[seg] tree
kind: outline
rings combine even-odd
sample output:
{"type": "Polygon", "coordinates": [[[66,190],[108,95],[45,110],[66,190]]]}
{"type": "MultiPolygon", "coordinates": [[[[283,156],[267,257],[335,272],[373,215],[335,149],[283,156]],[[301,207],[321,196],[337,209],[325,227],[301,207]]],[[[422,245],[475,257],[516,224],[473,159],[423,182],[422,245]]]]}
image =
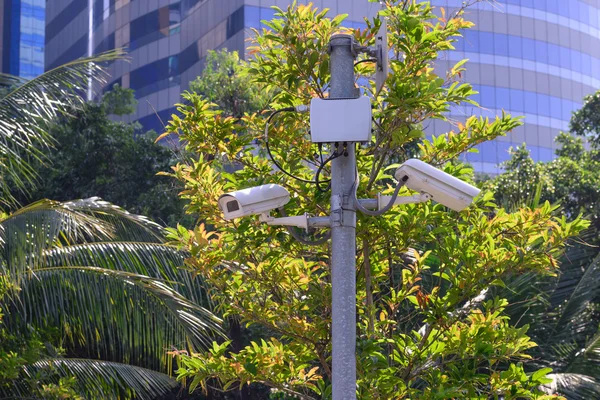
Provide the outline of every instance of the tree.
{"type": "Polygon", "coordinates": [[[29,81],[5,74],[0,74],[0,86],[5,87],[0,93],[0,174],[0,207],[15,206],[14,189],[25,192],[33,187],[39,176],[32,163],[47,162],[45,151],[53,145],[53,140],[48,131],[48,126],[56,117],[81,104],[83,100],[81,96],[87,89],[89,83],[105,83],[106,73],[100,65],[104,62],[110,61],[122,56],[120,49],[92,57],[79,59],[60,66],[29,81]]]}
{"type": "Polygon", "coordinates": [[[504,172],[488,182],[486,186],[495,192],[496,201],[509,207],[517,206],[530,203],[537,195],[540,201],[547,201],[561,205],[559,212],[571,219],[581,214],[590,219],[596,229],[600,228],[600,177],[597,172],[600,167],[600,149],[593,147],[586,151],[581,138],[574,137],[567,133],[560,133],[556,140],[560,147],[556,152],[556,158],[550,162],[536,162],[532,160],[525,144],[514,150],[510,160],[503,164],[504,172]]]}
{"type": "Polygon", "coordinates": [[[204,68],[201,75],[190,83],[190,91],[197,93],[211,102],[216,103],[226,114],[240,119],[246,112],[256,112],[265,108],[268,102],[263,92],[254,84],[247,70],[247,65],[239,56],[237,52],[228,52],[226,48],[218,51],[210,50],[207,55],[204,68]]]}
{"type": "Polygon", "coordinates": [[[598,94],[586,97],[584,107],[573,114],[570,125],[572,134],[586,137],[591,145],[587,150],[581,138],[563,132],[555,139],[560,146],[556,153],[556,158],[550,162],[536,162],[532,160],[525,144],[513,151],[511,159],[503,164],[505,172],[484,184],[495,192],[496,201],[511,209],[526,206],[533,207],[542,200],[556,204],[555,211],[557,215],[563,215],[570,220],[581,214],[590,219],[592,223],[591,228],[584,234],[580,243],[570,247],[563,258],[559,276],[552,278],[543,278],[529,274],[515,278],[510,283],[510,297],[516,305],[507,311],[516,324],[529,324],[534,328],[529,332],[538,346],[533,353],[538,366],[554,368],[552,386],[571,399],[596,398],[600,396],[600,372],[597,368],[600,338],[598,307],[600,303],[600,253],[597,246],[600,242],[600,178],[597,172],[600,167],[599,129],[594,114],[598,107],[598,94]]]}
{"type": "Polygon", "coordinates": [[[600,108],[600,91],[597,92],[584,98],[584,104],[582,108],[574,113],[571,119],[569,128],[572,133],[576,135],[588,137],[593,147],[600,150],[600,118],[599,114],[600,108]]]}
{"type": "Polygon", "coordinates": [[[167,351],[177,348],[191,352],[202,349],[221,333],[220,320],[207,309],[211,305],[202,281],[181,268],[185,254],[164,243],[163,229],[153,222],[96,198],[61,203],[43,200],[0,218],[0,264],[1,290],[0,307],[4,313],[0,333],[0,397],[84,398],[121,399],[131,398],[150,399],[172,392],[179,384],[169,376],[172,372],[172,357],[167,351]]]}
{"type": "Polygon", "coordinates": [[[43,199],[51,199],[59,201],[97,196],[135,213],[147,216],[156,221],[174,226],[178,223],[188,224],[183,214],[184,203],[176,195],[183,188],[176,181],[164,176],[157,176],[159,172],[168,171],[177,158],[172,149],[155,143],[156,134],[152,132],[139,134],[141,127],[136,123],[132,124],[111,121],[110,114],[124,115],[135,109],[135,100],[132,90],[115,86],[98,102],[89,102],[71,112],[72,117],[60,118],[48,131],[55,141],[55,149],[47,156],[48,162],[44,165],[36,165],[40,175],[44,177],[36,189],[25,195],[17,196],[21,203],[26,204],[43,199]]]}
{"type": "MultiPolygon", "coordinates": [[[[529,367],[529,352],[535,345],[527,335],[527,327],[516,328],[508,322],[506,299],[487,295],[510,277],[528,272],[553,275],[566,240],[581,231],[587,224],[576,217],[572,222],[553,217],[550,204],[509,213],[497,208],[489,191],[484,193],[463,213],[452,212],[438,204],[421,204],[395,208],[382,218],[357,217],[358,398],[549,398],[538,389],[549,370],[529,367]]],[[[328,244],[309,247],[293,240],[287,232],[261,224],[254,218],[225,221],[217,207],[217,198],[225,192],[268,183],[283,184],[293,195],[285,210],[289,214],[325,214],[329,195],[315,189],[312,166],[319,163],[316,149],[306,140],[308,117],[290,112],[273,120],[268,139],[272,154],[287,172],[304,180],[295,180],[277,170],[263,152],[265,117],[248,113],[238,120],[222,114],[218,107],[195,93],[185,93],[186,104],[178,106],[181,116],[168,123],[167,132],[180,135],[188,151],[198,154],[198,161],[177,165],[172,173],[187,186],[183,194],[191,211],[199,214],[204,223],[192,230],[170,230],[170,236],[189,252],[188,266],[206,278],[224,315],[239,317],[244,324],[261,326],[265,334],[241,350],[232,349],[229,342],[215,343],[209,351],[179,357],[179,379],[191,379],[191,388],[221,385],[225,389],[259,383],[300,398],[328,398],[331,392],[330,323],[331,288],[328,244]],[[231,172],[231,163],[240,167],[231,172]]],[[[395,184],[386,164],[404,161],[416,143],[424,160],[461,179],[472,180],[473,170],[458,161],[460,154],[521,124],[520,120],[505,114],[493,120],[471,117],[456,130],[430,140],[423,139],[422,124],[430,118],[444,119],[450,105],[471,102],[472,86],[459,82],[464,62],[458,63],[442,78],[434,74],[432,64],[471,24],[462,18],[463,11],[437,18],[428,2],[385,2],[391,45],[398,53],[390,63],[392,72],[383,91],[376,97],[372,79],[361,90],[372,98],[377,126],[371,146],[358,148],[358,196],[371,199],[379,192],[390,194],[395,184]]],[[[327,46],[330,36],[341,29],[342,15],[331,19],[311,6],[293,5],[285,11],[277,8],[277,19],[266,23],[270,30],[257,31],[247,72],[253,83],[272,96],[269,107],[276,110],[309,102],[312,97],[325,97],[330,79],[327,46]]],[[[381,20],[376,17],[365,30],[350,31],[361,45],[373,45],[381,20]]],[[[360,76],[368,78],[374,73],[373,65],[361,63],[356,68],[360,76]]],[[[324,180],[329,171],[326,165],[320,168],[324,180]]]]}

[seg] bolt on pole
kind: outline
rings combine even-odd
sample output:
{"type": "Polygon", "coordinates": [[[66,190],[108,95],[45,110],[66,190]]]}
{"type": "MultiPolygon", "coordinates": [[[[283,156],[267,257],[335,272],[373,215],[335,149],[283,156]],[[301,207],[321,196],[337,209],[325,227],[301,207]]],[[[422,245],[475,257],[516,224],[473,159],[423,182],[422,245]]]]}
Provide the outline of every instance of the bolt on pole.
{"type": "MultiPolygon", "coordinates": [[[[332,248],[331,276],[332,282],[332,390],[333,400],[356,400],[356,231],[356,211],[351,194],[355,180],[356,158],[354,143],[339,143],[338,152],[346,151],[347,155],[335,158],[332,162],[331,171],[331,226],[332,248]]],[[[352,35],[339,34],[332,36],[329,44],[331,73],[330,99],[356,98],[354,78],[355,44],[352,35]]]]}

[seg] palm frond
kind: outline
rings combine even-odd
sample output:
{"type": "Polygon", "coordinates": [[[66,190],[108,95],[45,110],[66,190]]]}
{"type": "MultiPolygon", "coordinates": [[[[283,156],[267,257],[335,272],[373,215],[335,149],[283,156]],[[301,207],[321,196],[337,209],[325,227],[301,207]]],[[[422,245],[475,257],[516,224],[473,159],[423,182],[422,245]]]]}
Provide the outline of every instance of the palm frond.
{"type": "Polygon", "coordinates": [[[574,354],[571,358],[572,362],[570,364],[565,370],[565,372],[572,373],[584,374],[592,377],[596,377],[600,378],[600,331],[597,331],[595,335],[587,342],[585,348],[577,348],[573,349],[574,354]]]}
{"type": "Polygon", "coordinates": [[[496,296],[507,299],[509,304],[506,310],[507,315],[511,318],[512,323],[519,326],[529,325],[535,328],[536,322],[549,306],[549,299],[553,286],[552,280],[535,273],[526,273],[506,279],[504,287],[493,287],[490,297],[496,296]]]}
{"type": "Polygon", "coordinates": [[[543,391],[548,394],[560,394],[571,400],[587,400],[600,398],[600,382],[592,377],[587,375],[570,373],[555,373],[553,374],[548,374],[547,377],[553,380],[550,384],[546,384],[542,388],[543,391]]]}
{"type": "Polygon", "coordinates": [[[170,349],[183,349],[192,350],[208,346],[216,336],[222,336],[221,320],[209,311],[185,298],[161,280],[133,273],[94,267],[54,267],[25,273],[25,278],[21,280],[21,289],[15,296],[11,296],[11,303],[1,305],[7,312],[4,318],[4,325],[11,331],[19,331],[29,324],[43,329],[57,326],[63,331],[68,346],[76,349],[76,353],[85,357],[107,359],[164,371],[168,370],[171,362],[166,353],[170,349]]]}
{"type": "Polygon", "coordinates": [[[30,365],[24,366],[21,377],[11,389],[0,387],[0,397],[22,398],[32,395],[31,382],[35,382],[36,386],[52,383],[57,384],[60,378],[69,377],[75,377],[73,389],[82,397],[88,399],[131,399],[150,400],[169,394],[180,385],[172,378],[164,374],[143,368],[119,363],[87,359],[65,359],[60,358],[42,360],[30,365]]]}
{"type": "Polygon", "coordinates": [[[63,65],[26,82],[3,74],[1,80],[5,82],[11,81],[16,86],[0,97],[0,202],[6,205],[13,205],[10,189],[24,190],[38,177],[30,162],[35,161],[45,161],[44,150],[52,145],[53,141],[47,130],[48,123],[71,108],[82,104],[83,100],[81,96],[86,91],[89,84],[105,83],[108,75],[101,64],[122,57],[124,53],[120,50],[115,50],[92,57],[78,59],[63,65]],[[9,183],[15,187],[8,187],[9,183]]]}
{"type": "Polygon", "coordinates": [[[109,224],[113,230],[111,239],[117,241],[161,242],[165,241],[163,227],[144,216],[130,213],[122,208],[104,200],[98,197],[92,197],[63,203],[65,207],[92,216],[109,224]]]}
{"type": "Polygon", "coordinates": [[[74,244],[110,240],[133,240],[143,242],[163,242],[163,228],[144,217],[132,214],[97,197],[75,201],[62,203],[48,200],[41,200],[19,210],[0,222],[0,271],[17,276],[26,269],[34,269],[43,263],[43,252],[49,249],[74,244]]]}
{"type": "Polygon", "coordinates": [[[194,303],[212,308],[212,302],[205,286],[200,276],[194,276],[187,270],[183,268],[187,254],[169,245],[161,243],[127,242],[97,242],[61,247],[57,247],[43,253],[41,265],[47,268],[62,266],[74,267],[83,265],[134,273],[167,281],[172,288],[194,303]]]}
{"type": "Polygon", "coordinates": [[[590,318],[587,311],[593,299],[599,294],[600,286],[600,254],[585,268],[585,271],[579,279],[562,279],[556,290],[563,297],[563,292],[570,293],[565,301],[556,308],[556,317],[551,319],[547,338],[553,342],[559,342],[567,339],[572,339],[574,335],[580,335],[585,334],[586,328],[593,324],[593,329],[597,328],[597,323],[590,318]]]}

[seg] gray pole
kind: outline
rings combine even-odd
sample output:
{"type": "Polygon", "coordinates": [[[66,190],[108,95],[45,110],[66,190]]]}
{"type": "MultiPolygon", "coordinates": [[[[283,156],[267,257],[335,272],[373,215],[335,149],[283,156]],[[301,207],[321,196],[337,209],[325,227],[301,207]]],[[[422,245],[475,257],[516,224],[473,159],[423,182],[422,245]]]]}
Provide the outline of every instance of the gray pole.
{"type": "MultiPolygon", "coordinates": [[[[332,387],[333,400],[356,400],[356,360],[355,355],[356,341],[356,212],[352,199],[351,192],[355,178],[356,159],[354,143],[346,143],[347,155],[332,160],[331,185],[332,190],[331,206],[332,262],[331,260],[332,298],[332,387]]],[[[353,38],[349,35],[341,34],[332,36],[330,43],[330,56],[331,76],[330,99],[351,98],[357,97],[354,82],[354,63],[355,59],[353,38]]],[[[338,151],[344,151],[340,142],[338,151]]]]}

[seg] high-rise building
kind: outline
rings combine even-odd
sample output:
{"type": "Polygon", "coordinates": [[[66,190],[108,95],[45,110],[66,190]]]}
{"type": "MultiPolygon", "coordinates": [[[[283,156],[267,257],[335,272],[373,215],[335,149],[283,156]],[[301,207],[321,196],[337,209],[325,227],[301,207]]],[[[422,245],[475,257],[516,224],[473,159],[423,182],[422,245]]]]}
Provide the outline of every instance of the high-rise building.
{"type": "MultiPolygon", "coordinates": [[[[508,148],[520,145],[525,142],[535,160],[550,161],[553,157],[556,146],[554,139],[560,131],[567,131],[571,113],[581,107],[584,96],[600,89],[600,0],[494,0],[480,3],[467,9],[466,18],[475,23],[475,27],[465,31],[463,40],[457,43],[456,50],[445,55],[438,65],[440,72],[461,59],[467,58],[465,81],[472,83],[479,93],[475,98],[483,108],[463,107],[453,107],[450,117],[463,120],[467,115],[480,115],[492,117],[506,111],[513,115],[524,115],[524,125],[505,136],[479,146],[480,152],[467,154],[467,160],[473,164],[476,170],[493,174],[499,172],[498,164],[509,159],[508,148]]],[[[450,13],[462,4],[463,0],[433,0],[432,5],[445,8],[450,13]]],[[[450,129],[448,122],[431,121],[428,132],[442,133],[450,129]]]]}
{"type": "MultiPolygon", "coordinates": [[[[260,27],[260,20],[273,18],[272,5],[287,6],[292,1],[258,0],[49,0],[47,5],[46,46],[46,70],[69,60],[119,47],[127,47],[130,62],[116,62],[109,68],[113,80],[106,86],[111,88],[114,83],[134,89],[139,102],[137,112],[130,119],[139,121],[147,128],[153,128],[158,131],[175,110],[174,104],[180,101],[180,94],[201,72],[204,59],[208,50],[224,48],[238,51],[243,57],[250,27],[260,27]]],[[[363,0],[315,1],[318,7],[328,7],[335,13],[350,12],[349,20],[359,22],[372,9],[371,15],[378,10],[378,5],[363,0]]]]}
{"type": "Polygon", "coordinates": [[[0,0],[0,71],[6,73],[30,79],[44,72],[44,62],[45,0],[0,0]]]}
{"type": "MultiPolygon", "coordinates": [[[[526,141],[535,159],[547,161],[552,158],[555,145],[553,140],[560,130],[567,130],[571,112],[581,106],[583,96],[600,88],[600,0],[496,0],[482,2],[467,9],[466,18],[476,23],[475,29],[467,30],[454,51],[443,54],[436,67],[441,73],[460,59],[469,58],[465,81],[472,83],[479,92],[476,99],[485,109],[462,106],[454,107],[448,117],[459,120],[471,115],[495,116],[505,110],[515,115],[525,115],[524,126],[497,140],[480,146],[480,153],[468,153],[467,158],[479,172],[497,173],[497,164],[509,158],[508,149],[526,141]]],[[[272,6],[286,7],[292,0],[52,0],[47,3],[46,48],[46,69],[78,57],[118,47],[128,47],[131,61],[114,63],[111,67],[112,82],[135,89],[139,102],[138,110],[132,119],[139,120],[145,127],[160,130],[162,121],[168,120],[181,93],[201,71],[203,60],[210,49],[228,48],[243,53],[252,27],[261,27],[261,20],[273,18],[272,6]]],[[[311,0],[316,7],[330,9],[331,14],[348,13],[347,26],[364,28],[363,17],[373,17],[380,5],[364,0],[311,0]]],[[[462,5],[463,0],[432,0],[432,5],[445,8],[448,15],[462,5]]],[[[431,121],[427,127],[427,134],[440,134],[452,128],[447,122],[431,121]]]]}

